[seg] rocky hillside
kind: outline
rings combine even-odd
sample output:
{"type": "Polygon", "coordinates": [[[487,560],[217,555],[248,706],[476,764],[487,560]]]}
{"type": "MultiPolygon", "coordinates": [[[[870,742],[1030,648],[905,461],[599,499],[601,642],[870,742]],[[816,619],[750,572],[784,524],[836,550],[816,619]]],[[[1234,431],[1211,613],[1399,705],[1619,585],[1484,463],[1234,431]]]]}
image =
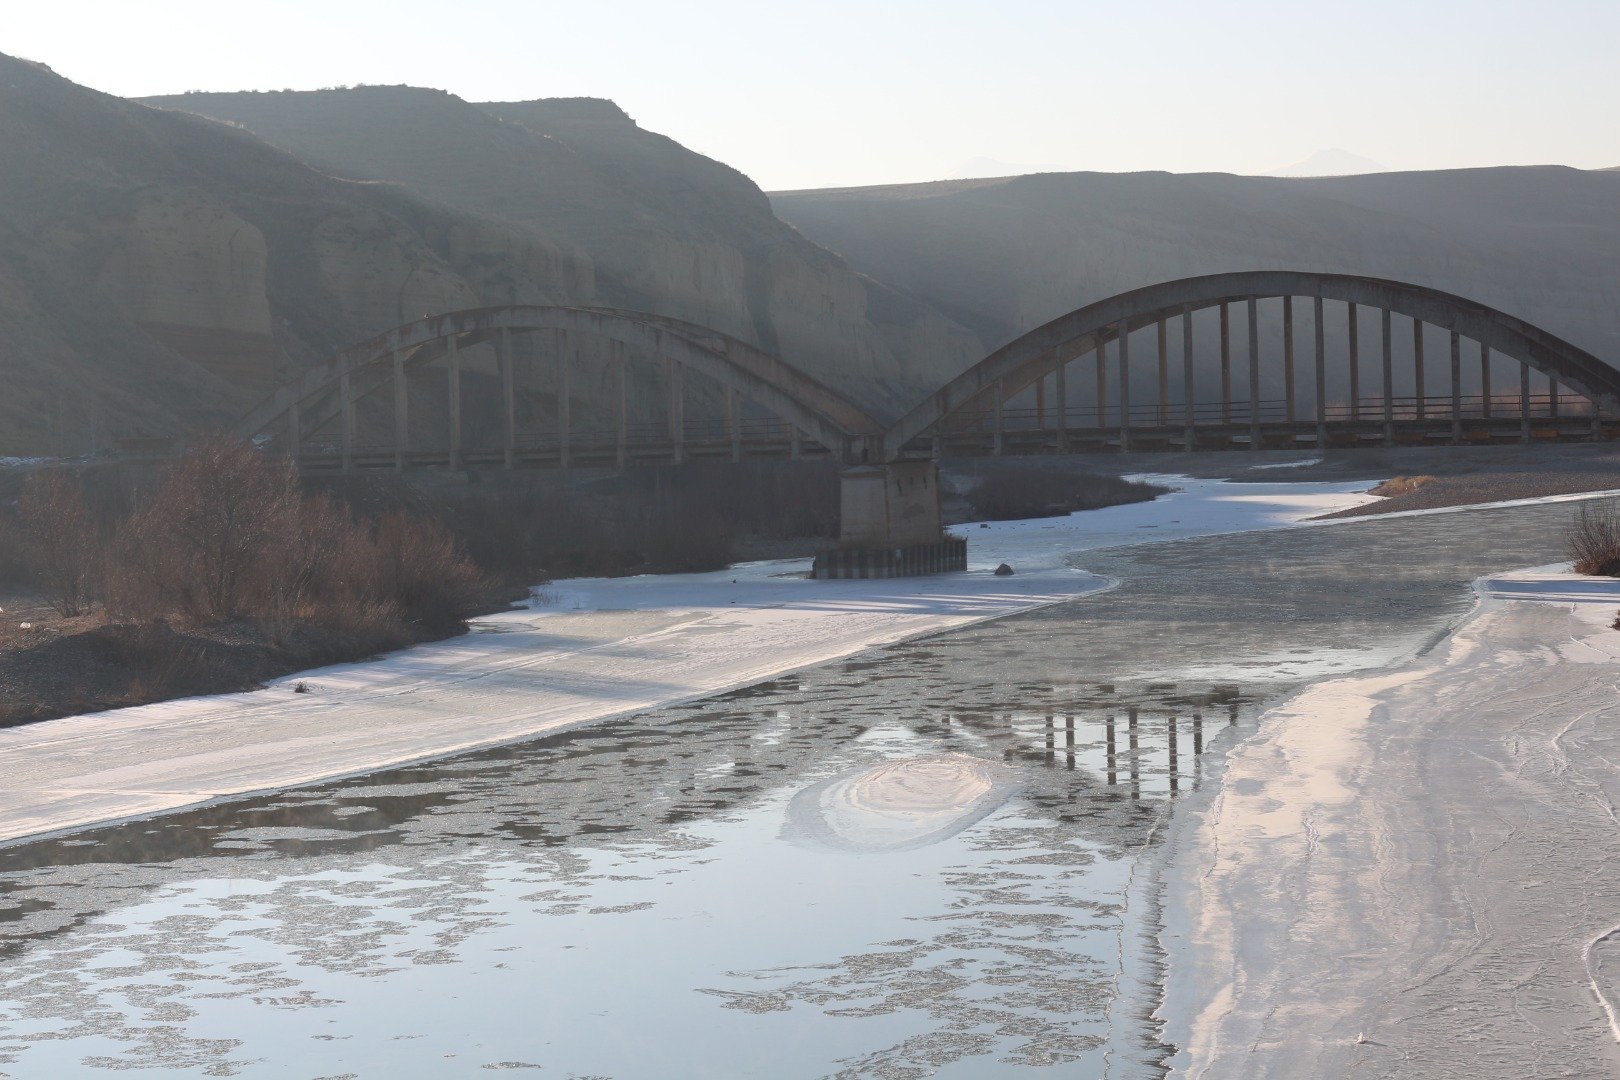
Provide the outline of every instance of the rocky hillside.
{"type": "Polygon", "coordinates": [[[778,215],[861,270],[925,300],[977,332],[992,347],[1078,306],[1126,289],[1178,277],[1243,269],[1292,268],[1367,274],[1413,281],[1478,299],[1541,325],[1620,365],[1620,173],[1547,167],[1287,179],[1208,175],[1075,173],[862,189],[786,192],[771,196],[778,215]]]}
{"type": "Polygon", "coordinates": [[[510,297],[542,302],[595,296],[591,262],[564,245],[429,204],[395,187],[335,179],[243,132],[180,113],[155,109],[79,87],[38,65],[0,55],[0,359],[8,392],[0,398],[0,454],[78,453],[129,435],[167,434],[227,424],[281,378],[337,348],[419,314],[510,297]]]}
{"type": "Polygon", "coordinates": [[[513,235],[538,236],[588,257],[595,272],[596,302],[681,317],[744,338],[843,388],[878,412],[902,409],[981,354],[978,339],[928,307],[853,273],[844,263],[776,219],[764,194],[741,173],[639,127],[612,102],[583,99],[474,104],[440,91],[405,87],[366,87],[314,92],[196,94],[149,100],[148,104],[195,113],[237,125],[328,172],[357,180],[393,182],[435,203],[499,223],[513,235]]]}

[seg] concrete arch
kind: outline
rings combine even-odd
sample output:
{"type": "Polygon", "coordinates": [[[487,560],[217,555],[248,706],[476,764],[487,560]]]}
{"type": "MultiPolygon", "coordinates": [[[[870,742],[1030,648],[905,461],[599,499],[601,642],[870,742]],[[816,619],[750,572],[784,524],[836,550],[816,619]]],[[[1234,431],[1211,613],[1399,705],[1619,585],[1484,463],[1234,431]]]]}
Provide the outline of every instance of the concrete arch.
{"type": "Polygon", "coordinates": [[[1620,410],[1620,371],[1580,348],[1536,326],[1481,303],[1420,285],[1372,277],[1299,271],[1256,271],[1211,275],[1166,282],[1125,292],[1077,309],[1027,333],[990,354],[900,418],[882,437],[881,461],[900,460],[906,445],[999,388],[1003,399],[1025,389],[1060,365],[1119,337],[1122,326],[1128,333],[1160,323],[1171,317],[1216,306],[1264,298],[1295,297],[1341,302],[1387,311],[1473,339],[1490,350],[1521,361],[1609,409],[1620,410]]]}
{"type": "Polygon", "coordinates": [[[432,347],[440,343],[462,347],[496,339],[504,332],[560,331],[586,339],[605,340],[661,357],[705,376],[777,415],[840,460],[858,462],[872,455],[882,426],[857,405],[778,358],[717,331],[664,316],[602,308],[518,305],[457,311],[416,320],[337,353],[266,398],[235,425],[232,433],[247,439],[285,421],[291,411],[347,387],[353,375],[365,369],[392,364],[397,353],[415,364],[439,355],[432,347]]]}

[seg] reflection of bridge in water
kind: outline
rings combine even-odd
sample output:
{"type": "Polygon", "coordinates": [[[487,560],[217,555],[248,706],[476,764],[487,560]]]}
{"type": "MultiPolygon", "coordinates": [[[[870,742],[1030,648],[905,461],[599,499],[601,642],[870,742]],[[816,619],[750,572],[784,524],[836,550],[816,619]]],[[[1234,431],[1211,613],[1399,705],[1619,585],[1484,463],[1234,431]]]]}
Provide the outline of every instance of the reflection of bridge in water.
{"type": "Polygon", "coordinates": [[[1607,438],[1620,420],[1620,373],[1593,355],[1531,324],[1480,303],[1413,284],[1343,275],[1266,271],[1193,278],[1133,290],[1072,311],[1000,348],[890,424],[779,358],[716,331],[661,316],[603,309],[512,307],[456,312],[416,321],[342,352],[276,392],[235,428],[310,470],[504,467],[550,469],[770,458],[821,458],[844,466],[842,546],[885,553],[940,544],[941,532],[935,464],[942,457],[1092,452],[1320,448],[1371,445],[1444,445],[1607,438]]]}

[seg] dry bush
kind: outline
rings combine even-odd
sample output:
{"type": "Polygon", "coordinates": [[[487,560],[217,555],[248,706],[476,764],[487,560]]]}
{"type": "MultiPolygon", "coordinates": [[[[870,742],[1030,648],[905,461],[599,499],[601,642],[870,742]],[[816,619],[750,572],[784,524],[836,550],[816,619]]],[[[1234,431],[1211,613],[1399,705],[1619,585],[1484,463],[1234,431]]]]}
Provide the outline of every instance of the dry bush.
{"type": "Polygon", "coordinates": [[[1168,489],[1111,476],[1006,464],[984,466],[979,471],[980,482],[967,497],[975,517],[980,520],[1011,520],[1065,515],[1077,511],[1151,500],[1168,489]]]}
{"type": "Polygon", "coordinates": [[[395,511],[377,520],[371,538],[375,574],[373,599],[393,604],[409,621],[439,627],[462,619],[476,609],[487,594],[487,586],[476,566],[465,556],[450,531],[435,521],[395,511]]]}
{"type": "Polygon", "coordinates": [[[91,605],[102,555],[97,527],[87,504],[81,481],[67,470],[53,469],[34,474],[23,486],[18,498],[18,517],[38,581],[52,606],[66,618],[86,613],[91,605]]]}
{"type": "Polygon", "coordinates": [[[1565,538],[1566,552],[1577,573],[1599,576],[1620,577],[1620,515],[1614,503],[1606,501],[1600,504],[1584,503],[1580,505],[1566,530],[1565,538]]]}
{"type": "Polygon", "coordinates": [[[134,512],[119,529],[114,557],[115,571],[109,583],[109,604],[125,614],[149,618],[177,611],[197,623],[214,622],[268,613],[274,585],[271,573],[298,524],[301,499],[296,473],[289,465],[267,462],[250,444],[221,438],[207,438],[197,443],[167,471],[154,496],[134,512]]]}

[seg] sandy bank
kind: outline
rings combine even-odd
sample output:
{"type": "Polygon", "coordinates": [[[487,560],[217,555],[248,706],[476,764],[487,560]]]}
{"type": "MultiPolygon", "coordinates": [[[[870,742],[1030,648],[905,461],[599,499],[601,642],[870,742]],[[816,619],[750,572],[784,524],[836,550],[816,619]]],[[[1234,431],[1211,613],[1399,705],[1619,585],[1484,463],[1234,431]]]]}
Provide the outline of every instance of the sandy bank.
{"type": "Polygon", "coordinates": [[[1608,628],[1620,606],[1620,582],[1593,582],[1545,569],[1486,581],[1476,615],[1434,651],[1399,669],[1316,684],[1265,716],[1256,736],[1231,752],[1219,790],[1202,812],[1182,823],[1164,886],[1169,977],[1161,1016],[1180,1071],[1199,1077],[1432,1076],[1587,1076],[1620,1074],[1620,1052],[1609,1011],[1620,1001],[1620,947],[1607,937],[1620,923],[1620,817],[1620,633],[1608,628]]]}

